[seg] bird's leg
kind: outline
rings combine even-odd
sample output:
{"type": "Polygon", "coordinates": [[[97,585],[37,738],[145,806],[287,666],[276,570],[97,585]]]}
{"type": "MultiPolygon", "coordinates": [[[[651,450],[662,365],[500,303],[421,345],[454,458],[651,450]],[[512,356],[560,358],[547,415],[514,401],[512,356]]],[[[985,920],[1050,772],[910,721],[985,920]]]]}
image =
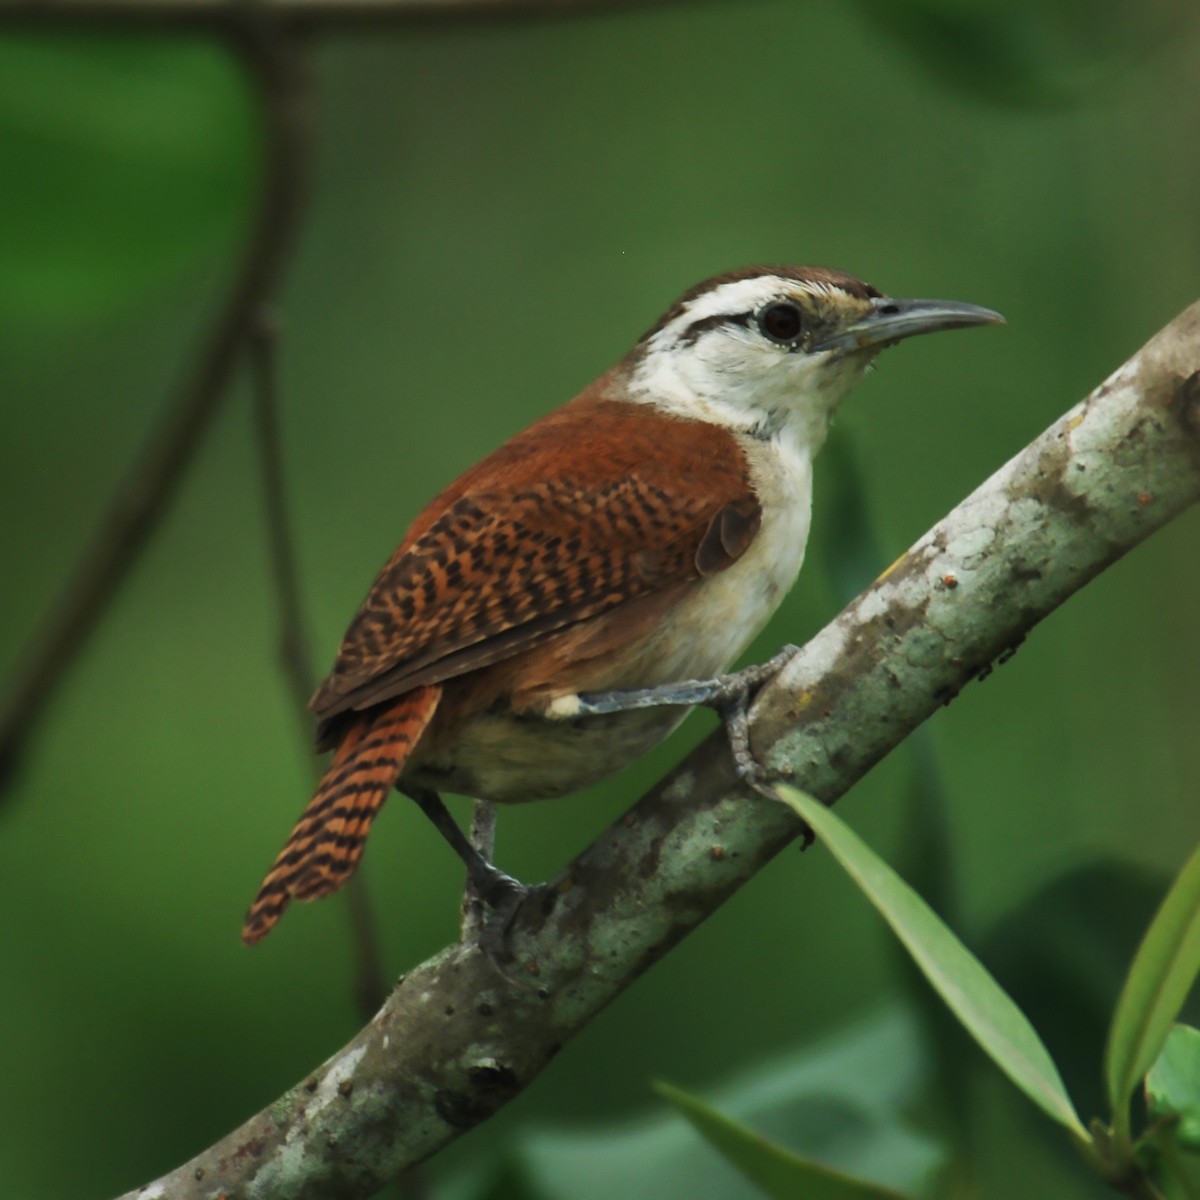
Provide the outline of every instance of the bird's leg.
{"type": "MultiPolygon", "coordinates": [[[[494,803],[484,800],[473,800],[472,817],[468,836],[470,843],[485,861],[491,862],[493,857],[496,825],[496,807],[494,803]]],[[[486,904],[469,873],[461,902],[461,940],[465,942],[478,941],[484,927],[486,904]]]]}
{"type": "Polygon", "coordinates": [[[463,833],[436,792],[430,789],[406,786],[403,791],[415,801],[466,866],[468,878],[477,895],[487,904],[497,910],[512,907],[527,894],[528,889],[517,880],[501,871],[482,854],[463,833]]]}
{"type": "MultiPolygon", "coordinates": [[[[402,791],[415,801],[458,855],[467,868],[468,886],[463,908],[462,942],[474,941],[499,973],[507,978],[504,963],[508,957],[507,936],[518,907],[532,889],[497,868],[489,859],[490,847],[487,855],[464,835],[437,793],[430,789],[405,787],[402,791]],[[477,919],[470,911],[480,900],[492,909],[491,918],[485,922],[477,919]]],[[[481,840],[487,847],[494,832],[494,809],[489,805],[492,827],[481,840]]],[[[479,820],[473,822],[472,833],[479,831],[479,820]]]]}
{"type": "Polygon", "coordinates": [[[640,689],[580,694],[577,715],[596,715],[652,707],[680,705],[687,706],[699,705],[712,708],[720,715],[725,726],[738,777],[758,787],[761,768],[750,749],[748,715],[750,701],[758,690],[798,653],[798,647],[789,644],[766,662],[731,674],[720,675],[706,680],[687,680],[640,689]]]}

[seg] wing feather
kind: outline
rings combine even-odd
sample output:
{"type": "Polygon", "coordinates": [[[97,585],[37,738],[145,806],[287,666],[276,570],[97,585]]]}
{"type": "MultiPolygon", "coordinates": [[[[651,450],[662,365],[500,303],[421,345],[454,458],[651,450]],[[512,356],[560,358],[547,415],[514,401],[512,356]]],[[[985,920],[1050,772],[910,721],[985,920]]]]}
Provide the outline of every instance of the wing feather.
{"type": "Polygon", "coordinates": [[[376,704],[420,684],[435,683],[493,663],[630,600],[725,569],[747,549],[759,527],[760,508],[748,480],[745,458],[734,439],[712,426],[665,417],[629,404],[587,400],[586,396],[531,427],[472,470],[427,508],[377,579],[343,639],[334,668],[310,704],[324,726],[339,713],[376,704]],[[586,450],[562,462],[563,437],[574,431],[586,450]],[[672,454],[664,457],[664,438],[669,438],[672,454]]]}

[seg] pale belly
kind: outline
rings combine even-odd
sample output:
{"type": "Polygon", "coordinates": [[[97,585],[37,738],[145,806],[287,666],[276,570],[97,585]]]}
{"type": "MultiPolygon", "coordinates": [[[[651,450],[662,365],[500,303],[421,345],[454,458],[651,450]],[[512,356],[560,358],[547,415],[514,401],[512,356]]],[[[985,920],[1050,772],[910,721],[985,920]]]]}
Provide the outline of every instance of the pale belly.
{"type": "Polygon", "coordinates": [[[471,719],[456,738],[452,756],[442,762],[427,760],[404,778],[417,785],[507,804],[554,798],[585,788],[614,774],[662,740],[681,722],[688,710],[677,706],[584,717],[561,719],[501,712],[485,712],[471,719]]]}

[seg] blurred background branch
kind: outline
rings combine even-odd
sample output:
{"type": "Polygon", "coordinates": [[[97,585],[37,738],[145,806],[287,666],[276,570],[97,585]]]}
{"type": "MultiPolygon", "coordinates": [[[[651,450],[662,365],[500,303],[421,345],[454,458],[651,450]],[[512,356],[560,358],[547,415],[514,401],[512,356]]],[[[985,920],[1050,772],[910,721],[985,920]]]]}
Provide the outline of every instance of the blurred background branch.
{"type": "Polygon", "coordinates": [[[279,662],[297,718],[301,744],[311,753],[314,725],[308,712],[308,702],[317,684],[302,595],[296,547],[288,511],[278,389],[277,344],[279,336],[278,313],[264,303],[250,320],[248,332],[251,354],[254,423],[263,493],[267,545],[279,617],[279,662]]]}
{"type": "Polygon", "coordinates": [[[263,310],[278,287],[295,241],[307,192],[314,131],[309,72],[300,48],[292,38],[266,28],[238,28],[230,43],[245,64],[259,100],[262,137],[262,170],[257,208],[242,261],[192,374],[161,416],[40,628],[34,633],[6,684],[0,708],[0,795],[10,786],[39,724],[71,664],[94,631],[163,518],[226,395],[235,370],[263,310]]]}
{"type": "Polygon", "coordinates": [[[152,28],[167,31],[214,31],[261,22],[280,30],[311,33],[324,33],[483,18],[570,16],[630,9],[644,9],[682,3],[696,4],[698,0],[252,0],[251,4],[243,0],[0,0],[0,21],[34,23],[61,22],[66,24],[99,23],[111,26],[152,28]]]}

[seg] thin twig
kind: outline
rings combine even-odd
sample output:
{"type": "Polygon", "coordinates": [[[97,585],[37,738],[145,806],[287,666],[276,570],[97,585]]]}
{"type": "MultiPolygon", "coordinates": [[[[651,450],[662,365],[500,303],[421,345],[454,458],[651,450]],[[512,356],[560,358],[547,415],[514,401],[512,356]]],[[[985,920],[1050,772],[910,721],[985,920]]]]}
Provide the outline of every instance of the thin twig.
{"type": "MultiPolygon", "coordinates": [[[[213,1147],[125,1200],[209,1200],[223,1193],[247,1200],[367,1197],[406,1166],[422,1161],[515,1098],[590,1020],[803,831],[789,809],[735,782],[726,739],[718,732],[517,912],[507,934],[514,970],[506,973],[476,944],[451,946],[401,979],[379,1016],[311,1076],[213,1147]]],[[[807,645],[758,696],[750,716],[755,750],[767,768],[790,776],[830,805],[913,730],[1007,653],[1030,629],[1123,554],[1200,499],[1200,302],[971,494],[807,645]]]]}
{"type": "Polygon", "coordinates": [[[253,65],[263,120],[263,177],[257,210],[236,278],[191,378],[165,413],[128,472],[45,622],[33,635],[0,700],[0,793],[10,783],[54,694],[106,611],[175,497],[203,437],[223,401],[248,330],[263,302],[274,293],[289,257],[305,196],[311,132],[304,73],[292,48],[246,24],[231,41],[253,65]]]}
{"type": "Polygon", "coordinates": [[[278,317],[273,307],[261,305],[250,328],[253,407],[266,521],[267,542],[280,624],[279,662],[290,690],[304,745],[311,750],[313,736],[312,721],[306,705],[317,683],[302,600],[295,544],[287,506],[279,414],[277,364],[278,317]]]}

